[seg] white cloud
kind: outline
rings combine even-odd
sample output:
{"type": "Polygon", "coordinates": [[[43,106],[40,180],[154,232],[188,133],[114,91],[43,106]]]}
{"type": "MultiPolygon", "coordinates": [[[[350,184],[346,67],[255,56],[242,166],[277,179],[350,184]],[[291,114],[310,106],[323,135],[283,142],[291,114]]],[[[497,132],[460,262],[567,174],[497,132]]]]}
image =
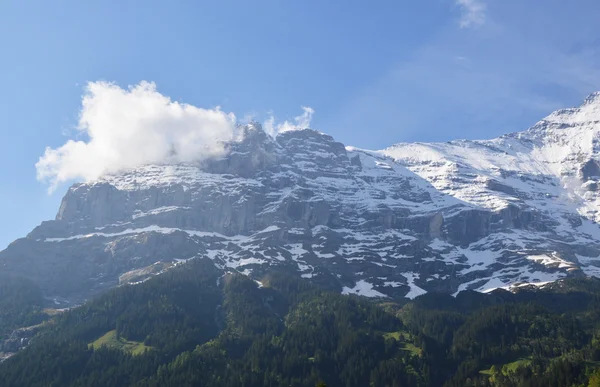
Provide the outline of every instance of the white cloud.
{"type": "Polygon", "coordinates": [[[226,153],[225,142],[233,140],[237,136],[235,114],[222,112],[218,107],[214,109],[204,109],[174,101],[158,92],[154,83],[144,82],[124,89],[112,83],[104,82],[91,82],[86,87],[86,92],[83,98],[77,130],[85,140],[70,140],[58,148],[46,148],[45,152],[36,164],[38,180],[49,183],[51,191],[60,183],[76,179],[92,180],[104,174],[145,164],[167,161],[178,162],[202,161],[208,158],[221,156],[226,153]]]}
{"type": "Polygon", "coordinates": [[[303,112],[301,115],[294,117],[293,122],[287,121],[287,120],[282,123],[275,123],[275,117],[271,114],[269,118],[263,123],[263,127],[266,133],[274,137],[281,133],[289,131],[309,128],[314,113],[314,109],[308,107],[302,106],[303,112]]]}
{"type": "Polygon", "coordinates": [[[456,0],[457,5],[459,5],[462,9],[462,15],[459,23],[461,28],[477,27],[483,25],[486,20],[486,6],[482,0],[456,0]]]}

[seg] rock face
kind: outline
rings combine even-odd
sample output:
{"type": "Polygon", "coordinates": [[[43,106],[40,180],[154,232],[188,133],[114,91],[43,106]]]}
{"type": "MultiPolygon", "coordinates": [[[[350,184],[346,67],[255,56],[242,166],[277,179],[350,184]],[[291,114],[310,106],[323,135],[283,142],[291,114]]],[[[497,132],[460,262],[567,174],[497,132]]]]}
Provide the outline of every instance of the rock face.
{"type": "Polygon", "coordinates": [[[14,331],[6,338],[4,340],[0,340],[0,363],[13,355],[29,345],[31,340],[39,330],[42,325],[30,326],[32,327],[21,328],[14,331]]]}
{"type": "Polygon", "coordinates": [[[273,140],[256,123],[245,126],[243,140],[228,144],[228,156],[201,164],[149,165],[70,187],[54,221],[43,222],[26,237],[16,241],[0,254],[0,270],[35,280],[50,299],[63,306],[77,303],[104,289],[156,275],[183,260],[203,256],[211,258],[217,266],[259,278],[262,273],[274,267],[289,270],[343,292],[380,297],[413,297],[428,291],[456,292],[465,289],[484,290],[515,283],[551,281],[569,275],[600,275],[600,202],[596,188],[600,175],[600,94],[591,95],[580,108],[557,111],[528,130],[487,141],[457,141],[440,144],[398,144],[381,152],[346,147],[329,136],[309,129],[282,133],[273,140]]]}

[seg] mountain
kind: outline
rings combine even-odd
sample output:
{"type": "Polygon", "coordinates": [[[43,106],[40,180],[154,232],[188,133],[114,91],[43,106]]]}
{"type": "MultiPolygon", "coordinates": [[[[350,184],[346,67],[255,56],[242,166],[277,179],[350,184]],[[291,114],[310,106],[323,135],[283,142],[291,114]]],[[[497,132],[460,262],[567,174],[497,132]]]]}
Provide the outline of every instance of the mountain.
{"type": "Polygon", "coordinates": [[[273,268],[293,273],[338,292],[372,297],[411,298],[432,291],[452,294],[465,289],[487,290],[530,283],[541,284],[567,276],[600,275],[600,242],[598,185],[600,181],[600,93],[590,95],[580,107],[554,112],[528,130],[485,141],[456,141],[440,144],[397,144],[380,152],[347,147],[327,135],[309,129],[280,133],[275,139],[267,135],[256,122],[243,127],[243,139],[226,144],[228,156],[198,164],[147,165],[72,186],[65,195],[55,220],[47,221],[0,253],[1,273],[32,280],[58,307],[78,304],[93,295],[120,284],[140,282],[192,258],[209,257],[219,269],[239,272],[258,280],[273,268]]]}

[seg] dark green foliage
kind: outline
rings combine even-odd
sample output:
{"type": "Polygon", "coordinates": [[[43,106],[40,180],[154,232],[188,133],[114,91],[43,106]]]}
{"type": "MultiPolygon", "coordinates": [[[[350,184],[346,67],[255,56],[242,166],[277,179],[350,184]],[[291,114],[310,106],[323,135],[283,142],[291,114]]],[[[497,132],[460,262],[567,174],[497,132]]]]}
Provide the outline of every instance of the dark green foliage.
{"type": "Polygon", "coordinates": [[[0,276],[0,341],[15,328],[35,325],[40,323],[47,317],[42,311],[44,301],[41,290],[31,281],[21,278],[8,277],[0,276]]]}
{"type": "Polygon", "coordinates": [[[460,386],[520,386],[575,386],[584,385],[593,369],[600,365],[600,307],[600,281],[594,278],[563,281],[543,289],[522,289],[515,294],[500,290],[488,295],[471,292],[462,292],[455,298],[439,294],[428,294],[405,306],[399,313],[403,321],[415,336],[431,366],[428,377],[431,385],[460,386]],[[491,376],[489,370],[493,365],[495,370],[503,370],[491,376]],[[518,359],[533,359],[519,363],[518,359]]]}
{"type": "Polygon", "coordinates": [[[205,342],[217,335],[218,329],[214,316],[217,306],[222,303],[222,294],[216,286],[216,281],[220,274],[213,265],[204,261],[195,261],[187,265],[176,268],[139,286],[127,286],[115,289],[80,307],[65,313],[56,319],[56,325],[48,334],[53,340],[57,338],[66,340],[74,338],[90,343],[110,330],[116,329],[118,335],[131,340],[144,342],[146,345],[158,348],[173,357],[182,351],[193,349],[197,343],[205,342]]]}
{"type": "Polygon", "coordinates": [[[29,347],[0,366],[0,385],[19,386],[296,386],[316,385],[321,382],[331,386],[376,386],[425,385],[420,368],[422,362],[404,349],[404,339],[384,338],[386,332],[404,331],[404,326],[396,316],[365,300],[321,291],[304,281],[274,272],[264,280],[265,287],[259,288],[255,282],[239,274],[222,275],[209,261],[196,260],[139,285],[118,288],[54,319],[29,347]],[[137,356],[112,348],[92,349],[89,344],[113,329],[122,338],[133,341],[142,341],[153,349],[137,356]]]}
{"type": "Polygon", "coordinates": [[[253,282],[242,276],[226,276],[224,289],[228,323],[227,328],[213,341],[181,355],[168,365],[160,368],[156,375],[140,381],[139,386],[170,386],[191,385],[214,386],[308,386],[323,383],[332,386],[367,386],[424,385],[411,365],[412,361],[396,342],[385,342],[383,331],[403,329],[400,320],[367,301],[316,291],[303,282],[288,277],[284,283],[272,277],[265,282],[270,288],[259,289],[253,282]]]}
{"type": "MultiPolygon", "coordinates": [[[[551,387],[599,385],[600,376],[600,281],[593,279],[568,280],[544,289],[522,289],[516,294],[498,290],[489,295],[466,291],[455,298],[440,294],[427,294],[409,303],[388,301],[382,304],[352,296],[343,296],[319,289],[307,282],[282,273],[270,273],[262,280],[263,286],[239,274],[223,274],[208,260],[195,260],[139,285],[115,289],[80,307],[56,317],[44,327],[28,348],[0,365],[0,386],[108,386],[356,386],[440,386],[551,387]],[[152,348],[136,356],[116,348],[91,348],[89,344],[112,330],[123,340],[142,343],[152,348]]],[[[35,292],[23,292],[6,304],[24,305],[18,298],[34,299],[35,292]]]]}

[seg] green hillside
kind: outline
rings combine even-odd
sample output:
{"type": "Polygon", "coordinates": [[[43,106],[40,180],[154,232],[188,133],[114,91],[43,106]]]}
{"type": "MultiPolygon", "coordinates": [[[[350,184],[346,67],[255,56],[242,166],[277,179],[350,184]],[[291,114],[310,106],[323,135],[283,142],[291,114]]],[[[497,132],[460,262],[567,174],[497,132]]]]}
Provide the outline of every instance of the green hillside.
{"type": "Polygon", "coordinates": [[[314,386],[320,383],[330,386],[493,386],[497,387],[520,386],[593,386],[600,358],[600,281],[593,279],[573,279],[542,290],[523,289],[517,295],[500,290],[487,295],[465,291],[455,298],[439,294],[427,294],[410,302],[376,301],[331,293],[283,273],[270,273],[262,279],[262,286],[242,275],[223,272],[215,268],[210,260],[195,260],[139,285],[117,288],[77,308],[55,316],[45,325],[29,347],[0,365],[0,386],[314,386]]]}

